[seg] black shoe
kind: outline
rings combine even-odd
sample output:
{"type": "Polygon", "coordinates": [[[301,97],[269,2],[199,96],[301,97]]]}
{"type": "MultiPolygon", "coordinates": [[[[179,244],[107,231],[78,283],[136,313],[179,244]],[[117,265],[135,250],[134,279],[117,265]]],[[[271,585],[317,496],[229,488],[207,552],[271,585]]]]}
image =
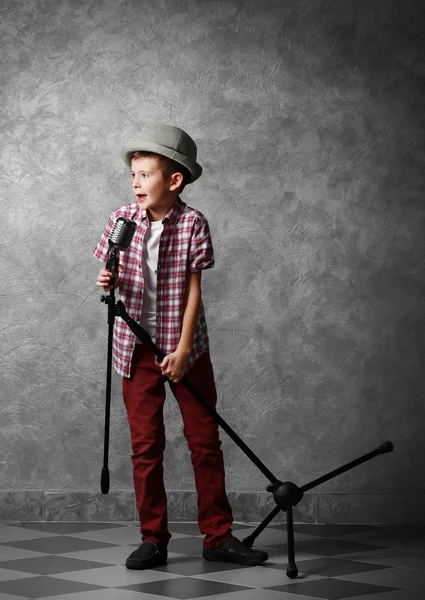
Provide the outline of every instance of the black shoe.
{"type": "Polygon", "coordinates": [[[266,552],[252,549],[240,542],[236,537],[232,537],[232,538],[217,548],[211,549],[203,549],[203,558],[209,561],[219,561],[230,562],[243,565],[258,565],[264,562],[269,558],[266,552]]]}
{"type": "Polygon", "coordinates": [[[166,564],[168,554],[166,545],[150,541],[146,541],[140,545],[138,549],[133,552],[127,559],[125,565],[129,569],[138,569],[136,570],[148,569],[160,566],[166,564]]]}

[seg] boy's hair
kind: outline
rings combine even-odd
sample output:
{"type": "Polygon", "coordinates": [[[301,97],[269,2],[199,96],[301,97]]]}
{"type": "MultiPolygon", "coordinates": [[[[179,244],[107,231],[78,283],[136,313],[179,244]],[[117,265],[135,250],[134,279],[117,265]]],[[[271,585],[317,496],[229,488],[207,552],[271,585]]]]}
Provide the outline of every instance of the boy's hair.
{"type": "Polygon", "coordinates": [[[183,180],[181,185],[178,191],[181,193],[191,178],[191,174],[187,168],[175,161],[159,154],[153,152],[145,151],[136,151],[130,154],[130,163],[132,159],[156,157],[158,159],[160,168],[164,179],[167,179],[172,173],[177,172],[181,173],[183,176],[183,180]]]}

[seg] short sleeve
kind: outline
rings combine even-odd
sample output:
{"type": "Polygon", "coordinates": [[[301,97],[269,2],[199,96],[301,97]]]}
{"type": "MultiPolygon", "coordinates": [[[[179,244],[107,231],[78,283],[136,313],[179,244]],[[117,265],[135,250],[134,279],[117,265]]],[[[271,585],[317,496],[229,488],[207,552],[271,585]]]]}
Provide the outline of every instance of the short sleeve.
{"type": "Polygon", "coordinates": [[[212,242],[208,223],[205,218],[197,218],[194,225],[191,241],[189,267],[191,272],[196,272],[214,267],[214,256],[212,242]]]}
{"type": "Polygon", "coordinates": [[[115,224],[116,213],[114,212],[110,217],[108,221],[104,231],[98,243],[92,252],[95,257],[105,263],[107,262],[109,246],[108,242],[113,228],[115,224]]]}

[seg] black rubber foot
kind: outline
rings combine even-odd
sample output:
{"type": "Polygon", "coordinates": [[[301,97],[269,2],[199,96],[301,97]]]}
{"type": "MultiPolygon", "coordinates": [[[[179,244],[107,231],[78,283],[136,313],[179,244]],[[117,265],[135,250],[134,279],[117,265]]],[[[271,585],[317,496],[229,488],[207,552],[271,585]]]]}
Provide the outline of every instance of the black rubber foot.
{"type": "Polygon", "coordinates": [[[108,494],[110,486],[110,480],[109,471],[108,467],[104,467],[102,468],[101,477],[101,490],[102,494],[108,494]]]}
{"type": "Polygon", "coordinates": [[[286,572],[288,577],[288,578],[293,579],[297,578],[298,574],[298,570],[296,566],[297,565],[289,565],[286,572]]]}

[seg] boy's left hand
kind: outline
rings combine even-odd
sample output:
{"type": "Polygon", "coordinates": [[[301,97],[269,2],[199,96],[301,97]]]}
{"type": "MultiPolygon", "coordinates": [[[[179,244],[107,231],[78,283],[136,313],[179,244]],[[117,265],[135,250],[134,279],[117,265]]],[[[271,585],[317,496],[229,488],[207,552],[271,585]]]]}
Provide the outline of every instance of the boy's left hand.
{"type": "Polygon", "coordinates": [[[190,353],[184,352],[176,350],[176,351],[167,355],[162,361],[161,366],[162,374],[167,377],[171,382],[178,383],[183,377],[190,357],[190,353]]]}

